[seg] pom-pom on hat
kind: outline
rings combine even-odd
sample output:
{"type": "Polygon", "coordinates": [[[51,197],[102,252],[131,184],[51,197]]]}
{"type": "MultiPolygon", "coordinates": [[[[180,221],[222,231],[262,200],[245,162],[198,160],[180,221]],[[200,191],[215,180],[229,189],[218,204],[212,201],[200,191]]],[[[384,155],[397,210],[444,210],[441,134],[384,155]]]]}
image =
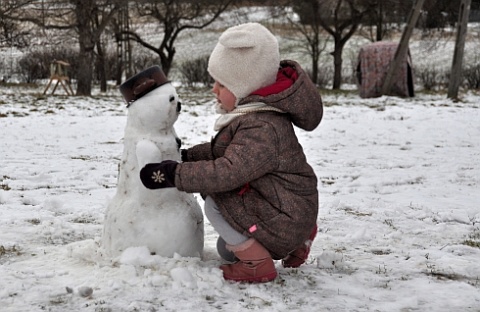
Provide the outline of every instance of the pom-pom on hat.
{"type": "Polygon", "coordinates": [[[120,85],[119,89],[121,93],[127,104],[127,108],[135,101],[140,98],[144,95],[158,87],[169,82],[169,81],[162,70],[159,66],[152,66],[135,75],[120,85]]]}
{"type": "Polygon", "coordinates": [[[258,23],[245,23],[228,29],[221,35],[214,49],[209,58],[208,71],[213,78],[231,91],[237,97],[237,102],[254,91],[274,83],[278,72],[280,61],[278,42],[274,35],[266,28],[258,23]]]}

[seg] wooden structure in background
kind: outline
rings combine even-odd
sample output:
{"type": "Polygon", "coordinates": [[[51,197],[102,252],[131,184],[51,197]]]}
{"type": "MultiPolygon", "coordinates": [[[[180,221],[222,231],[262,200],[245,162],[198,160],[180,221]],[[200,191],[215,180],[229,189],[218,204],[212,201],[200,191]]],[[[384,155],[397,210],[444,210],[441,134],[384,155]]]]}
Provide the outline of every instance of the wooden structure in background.
{"type": "Polygon", "coordinates": [[[392,76],[392,83],[386,95],[382,89],[389,67],[394,60],[398,46],[396,42],[379,41],[363,46],[360,50],[358,58],[357,71],[357,78],[359,86],[360,96],[363,98],[379,97],[383,95],[406,97],[414,97],[414,92],[412,62],[409,50],[400,62],[394,76],[392,76]]]}
{"type": "Polygon", "coordinates": [[[59,83],[61,84],[67,95],[73,95],[74,93],[71,87],[70,83],[69,78],[66,73],[67,69],[70,65],[69,63],[63,61],[55,60],[50,65],[50,79],[43,93],[46,94],[52,83],[52,82],[56,80],[56,83],[51,93],[53,95],[59,83]]]}

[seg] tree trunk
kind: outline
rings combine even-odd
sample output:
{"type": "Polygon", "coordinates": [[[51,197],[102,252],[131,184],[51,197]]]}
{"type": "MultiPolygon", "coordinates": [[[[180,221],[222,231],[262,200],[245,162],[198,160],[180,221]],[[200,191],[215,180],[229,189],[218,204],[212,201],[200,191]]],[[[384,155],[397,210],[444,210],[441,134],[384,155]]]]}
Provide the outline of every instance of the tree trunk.
{"type": "Polygon", "coordinates": [[[378,15],[376,31],[376,41],[382,41],[383,37],[383,28],[384,24],[383,11],[383,5],[384,5],[382,1],[379,1],[378,6],[378,15]]]}
{"type": "Polygon", "coordinates": [[[461,0],[460,8],[459,13],[459,21],[457,27],[457,36],[454,53],[451,72],[449,84],[448,94],[448,98],[454,99],[458,99],[458,92],[462,81],[463,73],[463,63],[465,44],[465,40],[467,32],[468,21],[471,3],[471,0],[461,0]]]}
{"type": "Polygon", "coordinates": [[[162,66],[162,70],[167,78],[171,68],[171,62],[169,57],[162,57],[162,55],[160,55],[160,62],[162,66]]]}
{"type": "Polygon", "coordinates": [[[100,91],[104,93],[107,91],[107,80],[105,59],[105,55],[101,42],[97,42],[97,55],[98,53],[97,62],[97,68],[98,78],[100,82],[100,91]]]}
{"type": "Polygon", "coordinates": [[[82,4],[81,2],[75,3],[75,13],[77,20],[77,25],[79,45],[79,70],[77,74],[77,89],[76,96],[91,96],[91,86],[93,74],[93,62],[94,56],[93,54],[95,45],[92,41],[94,38],[89,26],[90,16],[89,16],[92,3],[91,1],[87,1],[82,4]]]}
{"type": "Polygon", "coordinates": [[[314,37],[310,45],[311,52],[312,70],[311,79],[314,84],[318,84],[318,65],[321,52],[320,48],[319,47],[319,35],[317,30],[313,35],[314,37]]]}
{"type": "Polygon", "coordinates": [[[314,84],[317,84],[318,82],[318,56],[316,56],[312,54],[312,70],[311,79],[314,84]]]}
{"type": "Polygon", "coordinates": [[[334,76],[333,85],[332,89],[335,90],[340,89],[342,82],[342,71],[343,57],[342,59],[343,49],[345,44],[343,40],[335,38],[333,57],[334,57],[334,76]]]}
{"type": "Polygon", "coordinates": [[[393,61],[391,63],[387,72],[384,83],[382,87],[382,94],[387,95],[389,94],[394,81],[393,81],[396,74],[399,70],[401,65],[405,60],[407,56],[408,51],[409,41],[419,17],[425,0],[417,0],[415,5],[412,9],[409,19],[408,23],[403,33],[393,61]]]}
{"type": "Polygon", "coordinates": [[[122,83],[123,63],[123,43],[121,39],[122,33],[119,31],[120,32],[115,34],[115,38],[117,46],[116,53],[116,72],[115,76],[116,81],[116,85],[120,85],[122,83]]]}
{"type": "Polygon", "coordinates": [[[93,48],[89,44],[85,44],[85,41],[89,41],[89,39],[84,38],[80,32],[79,41],[80,45],[79,56],[79,70],[77,74],[77,87],[76,96],[91,96],[91,85],[93,74],[93,48]]]}

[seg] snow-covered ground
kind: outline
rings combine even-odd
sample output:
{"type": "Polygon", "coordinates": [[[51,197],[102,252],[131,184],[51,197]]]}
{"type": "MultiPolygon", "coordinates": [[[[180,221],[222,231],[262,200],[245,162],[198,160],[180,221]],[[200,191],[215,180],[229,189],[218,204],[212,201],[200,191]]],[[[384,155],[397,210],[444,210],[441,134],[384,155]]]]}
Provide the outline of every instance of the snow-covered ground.
{"type": "MultiPolygon", "coordinates": [[[[325,113],[321,125],[313,132],[297,131],[309,160],[318,175],[320,197],[319,232],[308,263],[298,269],[285,269],[277,262],[279,277],[272,283],[254,285],[225,282],[218,267],[221,262],[215,250],[216,234],[206,220],[204,258],[192,258],[151,256],[145,248],[131,248],[116,260],[103,257],[99,244],[106,206],[115,193],[118,165],[123,148],[123,137],[127,112],[118,92],[91,98],[55,96],[40,97],[41,90],[9,89],[1,87],[0,96],[0,311],[7,311],[272,311],[480,311],[480,97],[469,92],[460,103],[451,102],[443,95],[418,94],[413,100],[388,97],[364,100],[353,93],[324,95],[325,113]]],[[[184,108],[175,128],[185,147],[208,140],[213,134],[214,112],[212,98],[208,90],[179,89],[184,108]]]]}

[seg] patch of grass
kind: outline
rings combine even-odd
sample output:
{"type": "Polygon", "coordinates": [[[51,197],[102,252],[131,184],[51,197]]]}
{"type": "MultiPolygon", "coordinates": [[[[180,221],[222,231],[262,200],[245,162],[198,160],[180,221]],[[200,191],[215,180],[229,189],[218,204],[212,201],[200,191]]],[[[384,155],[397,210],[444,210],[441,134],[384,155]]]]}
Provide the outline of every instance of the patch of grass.
{"type": "Polygon", "coordinates": [[[22,83],[4,82],[0,82],[0,86],[5,87],[14,88],[18,88],[22,89],[27,88],[33,88],[35,89],[39,87],[39,85],[35,83],[22,83]]]}
{"type": "Polygon", "coordinates": [[[476,248],[480,248],[480,241],[468,240],[466,240],[462,243],[465,245],[476,248]]]}
{"type": "MultiPolygon", "coordinates": [[[[358,95],[358,90],[354,90],[336,89],[337,90],[321,88],[320,87],[319,91],[321,95],[328,96],[345,96],[358,95]]],[[[332,104],[336,104],[334,103],[324,103],[324,105],[332,104]]]]}
{"type": "Polygon", "coordinates": [[[76,160],[82,160],[86,161],[91,160],[93,159],[89,156],[83,155],[79,155],[81,156],[72,156],[71,159],[76,160]]]}
{"type": "Polygon", "coordinates": [[[446,98],[447,94],[447,90],[445,89],[431,90],[421,89],[423,90],[419,90],[415,91],[416,95],[431,95],[438,96],[436,95],[445,96],[446,98]]]}
{"type": "Polygon", "coordinates": [[[10,247],[6,247],[2,245],[0,245],[0,258],[7,257],[11,255],[20,255],[20,252],[15,245],[14,245],[10,247]]]}
{"type": "Polygon", "coordinates": [[[349,207],[345,207],[344,210],[347,214],[356,215],[354,216],[363,217],[372,216],[372,213],[370,212],[362,212],[352,209],[354,208],[349,207]]]}
{"type": "Polygon", "coordinates": [[[371,253],[375,255],[388,255],[392,253],[390,250],[385,250],[377,249],[373,249],[375,250],[371,250],[371,253]]]}
{"type": "Polygon", "coordinates": [[[11,178],[9,177],[4,175],[1,179],[0,177],[0,189],[7,191],[11,190],[11,189],[8,185],[8,184],[4,182],[4,180],[8,180],[11,178]]]}
{"type": "Polygon", "coordinates": [[[462,242],[463,245],[469,246],[475,248],[480,248],[480,228],[476,227],[475,227],[472,232],[468,235],[467,239],[462,242]]]}
{"type": "Polygon", "coordinates": [[[383,264],[383,268],[380,264],[375,272],[376,274],[388,276],[389,269],[388,271],[386,264],[383,264]]]}
{"type": "Polygon", "coordinates": [[[338,179],[332,176],[328,177],[322,177],[319,179],[323,185],[333,185],[336,181],[338,179]]]}
{"type": "Polygon", "coordinates": [[[81,216],[74,218],[71,222],[75,223],[84,224],[97,224],[96,219],[91,216],[81,216]]]}
{"type": "Polygon", "coordinates": [[[464,276],[454,273],[445,273],[436,271],[432,270],[434,271],[427,272],[427,275],[434,277],[440,280],[447,280],[460,281],[467,280],[468,278],[464,276]]]}
{"type": "Polygon", "coordinates": [[[25,117],[30,115],[27,113],[17,112],[13,112],[11,113],[13,117],[25,117]]]}
{"type": "Polygon", "coordinates": [[[34,219],[28,219],[25,221],[34,225],[39,225],[41,222],[41,220],[37,218],[32,218],[34,219]]]}
{"type": "Polygon", "coordinates": [[[396,230],[398,229],[394,226],[393,221],[392,219],[385,219],[384,222],[384,224],[388,225],[388,226],[394,230],[396,230]]]}

